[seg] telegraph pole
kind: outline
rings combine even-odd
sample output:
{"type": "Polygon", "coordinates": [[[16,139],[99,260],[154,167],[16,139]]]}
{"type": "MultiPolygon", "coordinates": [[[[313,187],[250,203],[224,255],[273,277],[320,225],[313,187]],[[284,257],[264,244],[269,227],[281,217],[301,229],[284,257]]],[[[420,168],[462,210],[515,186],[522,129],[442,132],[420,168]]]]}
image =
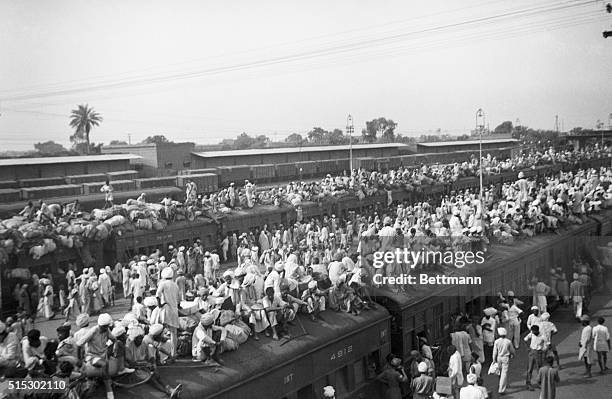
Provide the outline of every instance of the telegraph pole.
{"type": "Polygon", "coordinates": [[[558,115],[555,115],[555,130],[558,134],[559,132],[559,126],[558,115]]]}
{"type": "MultiPolygon", "coordinates": [[[[612,31],[608,30],[603,32],[603,36],[604,38],[608,38],[608,37],[612,36],[612,31]]],[[[606,9],[607,13],[612,13],[612,5],[611,3],[607,3],[609,4],[606,4],[606,9]]]]}
{"type": "Polygon", "coordinates": [[[480,107],[476,113],[476,128],[479,133],[479,159],[480,191],[479,198],[482,205],[484,200],[483,197],[483,170],[482,163],[483,159],[482,154],[482,136],[485,125],[485,117],[484,112],[480,107]]]}
{"type": "Polygon", "coordinates": [[[352,144],[352,136],[354,129],[352,116],[349,114],[347,118],[347,124],[346,129],[347,133],[349,136],[349,156],[350,174],[352,177],[353,171],[353,165],[352,144]]]}

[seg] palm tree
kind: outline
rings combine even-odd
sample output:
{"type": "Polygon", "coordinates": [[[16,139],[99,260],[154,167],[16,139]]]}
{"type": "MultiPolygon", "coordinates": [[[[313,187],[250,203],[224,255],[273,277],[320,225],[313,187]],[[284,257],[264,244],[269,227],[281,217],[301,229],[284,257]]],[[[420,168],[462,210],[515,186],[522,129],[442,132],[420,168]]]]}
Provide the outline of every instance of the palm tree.
{"type": "Polygon", "coordinates": [[[86,153],[89,154],[90,148],[90,132],[93,126],[98,126],[103,119],[93,108],[91,108],[87,105],[78,105],[78,109],[72,110],[70,118],[70,126],[75,129],[75,133],[69,138],[73,142],[77,142],[80,140],[85,140],[86,144],[86,153]]]}

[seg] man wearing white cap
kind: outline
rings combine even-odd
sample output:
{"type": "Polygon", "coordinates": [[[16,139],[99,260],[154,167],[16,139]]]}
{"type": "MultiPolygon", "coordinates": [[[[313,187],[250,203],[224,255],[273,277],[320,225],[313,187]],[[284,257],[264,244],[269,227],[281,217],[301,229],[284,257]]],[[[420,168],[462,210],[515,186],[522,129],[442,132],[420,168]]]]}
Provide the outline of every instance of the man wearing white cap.
{"type": "Polygon", "coordinates": [[[547,346],[547,351],[553,353],[554,358],[557,362],[559,370],[561,368],[560,361],[558,353],[556,347],[552,341],[552,336],[558,332],[557,328],[553,322],[549,321],[550,315],[547,311],[541,315],[541,320],[538,324],[540,328],[540,332],[543,337],[545,337],[547,346]]]}
{"type": "Polygon", "coordinates": [[[524,312],[517,305],[513,300],[509,299],[509,308],[507,312],[508,318],[508,324],[507,322],[508,330],[508,338],[513,342],[515,349],[518,349],[520,344],[520,322],[519,315],[524,312]]]}
{"type": "Polygon", "coordinates": [[[100,293],[104,308],[110,305],[110,300],[112,288],[112,283],[110,277],[107,272],[105,268],[100,268],[100,274],[98,280],[99,287],[100,293]]]}
{"type": "Polygon", "coordinates": [[[158,300],[160,311],[159,315],[160,321],[171,333],[172,356],[174,356],[176,352],[176,348],[178,340],[177,334],[177,330],[179,326],[179,322],[178,307],[180,302],[179,289],[177,285],[173,280],[173,272],[171,268],[167,267],[162,271],[162,281],[160,281],[156,292],[156,296],[158,300]]]}
{"type": "Polygon", "coordinates": [[[195,329],[192,338],[192,354],[194,361],[200,361],[205,362],[210,359],[215,361],[220,364],[224,364],[218,357],[221,347],[227,336],[227,331],[225,328],[215,325],[215,321],[218,316],[218,310],[214,310],[204,314],[200,318],[200,322],[195,329]],[[218,341],[215,340],[215,332],[220,332],[220,336],[218,341]]]}
{"type": "Polygon", "coordinates": [[[323,397],[326,399],[335,399],[335,389],[331,386],[325,386],[323,389],[323,397]]]}
{"type": "Polygon", "coordinates": [[[483,313],[485,314],[481,321],[485,357],[484,361],[489,363],[492,359],[492,353],[493,347],[495,340],[495,333],[498,327],[499,321],[496,315],[498,311],[492,307],[488,308],[484,309],[483,313]]]}
{"type": "Polygon", "coordinates": [[[273,287],[275,295],[281,295],[280,284],[282,278],[284,274],[284,263],[281,261],[277,261],[274,266],[274,268],[268,275],[265,280],[264,285],[264,290],[269,287],[273,287]]]}
{"type": "Polygon", "coordinates": [[[103,378],[107,394],[107,399],[113,399],[114,397],[110,378],[108,374],[108,343],[112,342],[114,345],[115,339],[111,332],[113,321],[112,317],[107,313],[103,313],[98,316],[97,325],[91,328],[76,340],[76,343],[80,348],[85,346],[86,350],[84,360],[85,360],[84,373],[89,376],[103,378]]]}
{"type": "Polygon", "coordinates": [[[304,308],[311,319],[311,320],[315,321],[319,313],[325,310],[326,303],[325,300],[325,296],[318,288],[317,281],[311,280],[308,284],[308,288],[301,294],[301,299],[307,303],[307,304],[304,308]]]}
{"type": "Polygon", "coordinates": [[[434,381],[432,377],[428,375],[428,365],[424,362],[420,362],[417,367],[419,375],[411,380],[411,389],[413,393],[413,399],[429,399],[433,393],[434,389],[434,381]]]}
{"type": "Polygon", "coordinates": [[[483,394],[482,390],[475,386],[477,382],[477,376],[474,374],[468,374],[466,378],[468,386],[461,388],[460,393],[459,399],[485,399],[485,395],[483,394]]]}
{"type": "Polygon", "coordinates": [[[492,359],[493,359],[493,363],[497,363],[500,376],[498,392],[501,394],[505,393],[507,386],[507,376],[510,358],[515,355],[515,350],[511,341],[506,337],[507,333],[506,329],[500,326],[497,330],[499,337],[494,343],[492,359]]]}

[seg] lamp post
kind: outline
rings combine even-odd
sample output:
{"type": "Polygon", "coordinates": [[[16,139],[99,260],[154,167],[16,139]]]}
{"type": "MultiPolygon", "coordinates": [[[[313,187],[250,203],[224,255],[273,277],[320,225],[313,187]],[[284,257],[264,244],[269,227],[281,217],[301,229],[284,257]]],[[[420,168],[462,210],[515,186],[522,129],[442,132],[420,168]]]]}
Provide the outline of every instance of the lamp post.
{"type": "Polygon", "coordinates": [[[347,118],[347,124],[346,129],[347,133],[349,136],[349,158],[350,176],[352,176],[353,170],[353,165],[352,144],[352,135],[354,130],[353,123],[353,119],[351,115],[349,114],[347,118]]]}
{"type": "Polygon", "coordinates": [[[476,128],[479,133],[479,165],[480,185],[480,189],[479,198],[482,203],[483,199],[483,174],[482,159],[483,161],[482,152],[482,133],[485,125],[484,121],[485,121],[484,111],[480,108],[476,111],[476,128]]]}

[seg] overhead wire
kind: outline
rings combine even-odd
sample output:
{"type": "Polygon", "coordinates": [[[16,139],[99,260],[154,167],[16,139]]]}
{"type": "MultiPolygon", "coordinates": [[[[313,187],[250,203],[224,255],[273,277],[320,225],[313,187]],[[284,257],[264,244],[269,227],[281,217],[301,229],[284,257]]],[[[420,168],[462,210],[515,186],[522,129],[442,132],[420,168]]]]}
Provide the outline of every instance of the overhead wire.
{"type": "Polygon", "coordinates": [[[437,32],[447,29],[453,29],[461,27],[476,26],[483,23],[511,18],[530,16],[594,4],[594,0],[588,1],[573,1],[545,7],[540,6],[511,11],[491,16],[474,18],[464,21],[456,22],[377,38],[373,38],[339,46],[333,46],[318,50],[301,52],[287,56],[279,56],[247,63],[242,63],[228,66],[181,73],[160,77],[131,79],[133,80],[93,85],[88,87],[74,88],[31,94],[16,95],[5,97],[4,100],[22,100],[69,94],[86,91],[93,91],[113,89],[194,78],[267,66],[283,63],[291,62],[349,52],[373,46],[380,46],[404,40],[410,37],[437,32]]]}

